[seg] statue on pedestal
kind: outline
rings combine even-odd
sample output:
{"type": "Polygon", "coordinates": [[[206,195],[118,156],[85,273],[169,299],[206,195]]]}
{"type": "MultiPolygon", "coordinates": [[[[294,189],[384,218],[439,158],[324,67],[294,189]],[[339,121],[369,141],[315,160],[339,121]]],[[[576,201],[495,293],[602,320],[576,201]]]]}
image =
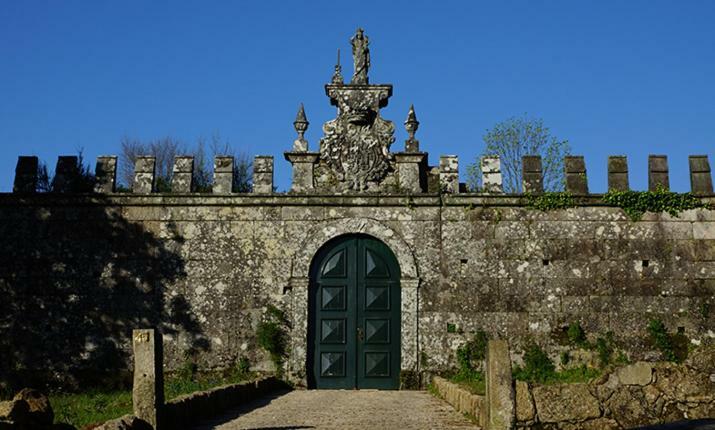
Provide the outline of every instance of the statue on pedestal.
{"type": "Polygon", "coordinates": [[[364,35],[362,28],[358,28],[355,35],[351,39],[353,59],[354,61],[354,73],[350,84],[359,84],[364,85],[368,84],[368,70],[370,66],[369,43],[368,37],[364,35]]]}

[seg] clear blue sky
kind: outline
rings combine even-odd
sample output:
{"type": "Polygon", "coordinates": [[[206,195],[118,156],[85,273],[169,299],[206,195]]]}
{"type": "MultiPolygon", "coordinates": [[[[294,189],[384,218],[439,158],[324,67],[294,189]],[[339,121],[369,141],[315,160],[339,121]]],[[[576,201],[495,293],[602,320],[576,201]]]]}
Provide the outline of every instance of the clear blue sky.
{"type": "Polygon", "coordinates": [[[575,154],[585,155],[592,192],[606,189],[606,161],[609,153],[629,156],[632,188],[646,188],[648,153],[669,155],[672,189],[688,191],[688,154],[707,154],[715,165],[715,1],[492,1],[326,2],[258,1],[253,2],[75,1],[5,1],[0,6],[0,191],[11,190],[17,155],[35,154],[54,166],[57,155],[72,154],[81,146],[92,163],[98,154],[117,154],[122,136],[150,139],[168,135],[189,142],[216,132],[250,154],[274,154],[279,189],[289,187],[291,165],[282,158],[296,136],[292,125],[299,102],[303,102],[311,124],[306,136],[313,150],[317,148],[322,124],[336,115],[322,89],[331,77],[337,48],[343,50],[344,76],[352,74],[348,39],[360,25],[371,39],[371,83],[393,83],[394,95],[382,116],[397,123],[397,140],[392,150],[401,150],[406,134],[402,125],[410,103],[414,103],[421,125],[417,135],[434,165],[441,153],[459,154],[463,181],[466,166],[481,150],[484,131],[502,119],[526,113],[542,118],[556,136],[569,140],[575,154]]]}

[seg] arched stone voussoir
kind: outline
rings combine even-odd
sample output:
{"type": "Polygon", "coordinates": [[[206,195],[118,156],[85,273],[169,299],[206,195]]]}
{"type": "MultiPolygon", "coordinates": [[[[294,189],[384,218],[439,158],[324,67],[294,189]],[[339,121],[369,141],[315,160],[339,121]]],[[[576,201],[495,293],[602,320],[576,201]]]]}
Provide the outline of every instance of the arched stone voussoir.
{"type": "Polygon", "coordinates": [[[291,277],[296,278],[308,278],[311,261],[317,252],[325,243],[334,238],[343,235],[360,233],[369,235],[384,242],[392,251],[398,260],[402,278],[411,279],[418,279],[418,271],[414,255],[409,245],[396,231],[376,220],[367,218],[346,218],[323,222],[311,229],[293,257],[291,277]]]}

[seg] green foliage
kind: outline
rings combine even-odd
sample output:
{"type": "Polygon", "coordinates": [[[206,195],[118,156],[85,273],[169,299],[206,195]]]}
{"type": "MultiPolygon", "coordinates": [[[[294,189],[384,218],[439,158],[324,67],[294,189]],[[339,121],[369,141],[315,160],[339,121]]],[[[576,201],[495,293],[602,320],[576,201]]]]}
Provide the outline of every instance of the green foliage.
{"type": "Polygon", "coordinates": [[[514,374],[515,379],[543,383],[555,376],[555,366],[544,350],[533,342],[527,346],[524,355],[524,367],[515,367],[514,374]]]}
{"type": "Polygon", "coordinates": [[[287,319],[282,311],[276,307],[269,304],[266,309],[263,321],[259,323],[256,333],[258,345],[269,353],[272,362],[274,363],[277,375],[282,377],[283,367],[283,363],[288,351],[288,340],[287,329],[289,326],[287,319]]]}
{"type": "Polygon", "coordinates": [[[582,347],[586,346],[587,342],[585,333],[583,329],[578,321],[573,321],[569,326],[567,332],[568,339],[570,344],[582,347]]]}
{"type": "Polygon", "coordinates": [[[400,370],[400,390],[420,390],[420,378],[419,373],[413,370],[400,370]]]}
{"type": "Polygon", "coordinates": [[[657,213],[664,212],[677,217],[683,211],[698,208],[705,208],[712,209],[711,207],[703,203],[701,199],[689,193],[679,193],[671,192],[659,186],[655,191],[617,191],[611,190],[603,196],[603,201],[609,205],[622,208],[627,215],[634,221],[640,220],[645,212],[650,212],[657,213]]]}
{"type": "Polygon", "coordinates": [[[686,336],[682,333],[678,333],[671,335],[667,330],[663,322],[659,319],[652,319],[649,323],[647,329],[652,342],[658,349],[666,360],[677,363],[684,361],[688,353],[688,341],[686,336]]]}
{"type": "Polygon", "coordinates": [[[469,374],[479,367],[480,362],[484,360],[486,355],[486,349],[488,340],[488,336],[484,331],[480,330],[474,334],[473,338],[457,349],[456,354],[458,363],[459,373],[469,374]]]}
{"type": "Polygon", "coordinates": [[[447,326],[447,333],[453,334],[458,332],[457,325],[453,323],[448,323],[447,326]]]}
{"type": "Polygon", "coordinates": [[[567,366],[571,359],[569,352],[565,351],[563,351],[560,355],[560,362],[562,366],[567,366]]]}
{"type": "Polygon", "coordinates": [[[614,343],[612,337],[612,333],[608,332],[605,337],[599,337],[596,339],[595,346],[599,359],[600,365],[603,367],[608,366],[611,362],[611,358],[614,351],[614,343]]]}
{"type": "Polygon", "coordinates": [[[571,208],[576,206],[576,203],[572,195],[568,192],[546,192],[542,194],[532,194],[530,193],[526,195],[527,201],[527,207],[529,208],[546,211],[571,208]]]}
{"type": "Polygon", "coordinates": [[[474,394],[483,395],[485,394],[485,378],[483,372],[473,370],[467,373],[460,372],[450,377],[449,380],[463,387],[474,394]]]}
{"type": "Polygon", "coordinates": [[[528,155],[541,155],[542,159],[543,179],[544,186],[547,191],[553,191],[563,188],[564,181],[563,157],[570,153],[570,147],[567,140],[561,140],[552,135],[550,129],[543,124],[543,120],[525,116],[519,117],[513,117],[497,124],[483,136],[484,144],[484,149],[475,162],[467,167],[468,175],[468,185],[470,190],[477,191],[481,188],[481,167],[480,162],[481,156],[499,156],[503,181],[503,188],[506,193],[519,193],[522,188],[522,157],[528,155]]]}
{"type": "MultiPolygon", "coordinates": [[[[96,179],[89,164],[84,162],[83,149],[79,149],[77,153],[77,165],[75,169],[67,174],[65,178],[66,183],[64,186],[64,191],[75,193],[89,193],[93,192],[96,179]]],[[[40,162],[38,166],[37,192],[54,192],[59,191],[56,182],[56,178],[51,175],[45,162],[40,162]]]]}

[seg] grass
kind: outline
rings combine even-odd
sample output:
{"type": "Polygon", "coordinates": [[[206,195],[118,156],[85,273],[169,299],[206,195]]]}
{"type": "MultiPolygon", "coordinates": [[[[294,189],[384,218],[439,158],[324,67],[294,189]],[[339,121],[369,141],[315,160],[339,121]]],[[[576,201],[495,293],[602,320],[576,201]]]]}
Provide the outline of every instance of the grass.
{"type": "Polygon", "coordinates": [[[450,377],[448,381],[455,383],[464,388],[473,394],[481,395],[485,395],[485,382],[484,373],[477,371],[470,372],[460,372],[450,377]]]}
{"type": "MultiPolygon", "coordinates": [[[[79,393],[54,393],[49,396],[51,404],[55,414],[55,422],[71,424],[80,429],[110,420],[132,412],[132,390],[111,390],[93,389],[79,393]]],[[[224,385],[236,383],[252,379],[255,375],[232,372],[226,375],[216,374],[194,375],[190,377],[183,376],[167,378],[164,385],[165,398],[169,400],[182,395],[198,391],[202,391],[224,385]]]]}

